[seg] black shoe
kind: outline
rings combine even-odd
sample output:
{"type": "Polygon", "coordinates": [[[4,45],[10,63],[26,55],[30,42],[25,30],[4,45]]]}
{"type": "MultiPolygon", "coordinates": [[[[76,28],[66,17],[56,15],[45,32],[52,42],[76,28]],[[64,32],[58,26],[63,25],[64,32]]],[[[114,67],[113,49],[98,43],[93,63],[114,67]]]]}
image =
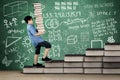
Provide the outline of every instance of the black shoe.
{"type": "Polygon", "coordinates": [[[51,61],[53,60],[47,57],[46,58],[42,58],[42,61],[51,61]]]}
{"type": "Polygon", "coordinates": [[[36,63],[38,64],[33,64],[33,67],[46,67],[42,65],[43,64],[36,63]]]}

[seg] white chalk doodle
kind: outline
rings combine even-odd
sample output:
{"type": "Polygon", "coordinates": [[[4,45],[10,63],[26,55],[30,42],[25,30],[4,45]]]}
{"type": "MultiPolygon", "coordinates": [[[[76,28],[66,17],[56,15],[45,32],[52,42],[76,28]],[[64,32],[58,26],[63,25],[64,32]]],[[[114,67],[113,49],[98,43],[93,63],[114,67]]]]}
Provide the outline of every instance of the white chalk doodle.
{"type": "Polygon", "coordinates": [[[5,47],[7,48],[15,43],[21,39],[23,37],[7,37],[6,40],[5,47]]]}
{"type": "Polygon", "coordinates": [[[52,45],[51,55],[50,53],[49,56],[50,57],[54,57],[52,58],[59,57],[61,56],[60,51],[60,45],[52,45]]]}
{"type": "Polygon", "coordinates": [[[86,18],[81,18],[71,19],[67,19],[67,21],[63,21],[59,24],[61,25],[64,24],[69,25],[74,24],[80,22],[83,24],[88,21],[89,17],[88,18],[84,19],[86,18]]]}
{"type": "Polygon", "coordinates": [[[56,19],[47,19],[45,22],[45,26],[49,29],[55,29],[59,27],[59,21],[56,19]]]}
{"type": "Polygon", "coordinates": [[[53,30],[51,31],[47,31],[49,32],[48,36],[49,38],[49,42],[57,41],[61,41],[61,39],[62,41],[61,30],[55,30],[57,31],[53,30]]]}
{"type": "Polygon", "coordinates": [[[18,47],[13,47],[9,49],[5,49],[5,55],[7,55],[13,53],[17,53],[18,51],[18,47]]]}
{"type": "Polygon", "coordinates": [[[98,20],[91,23],[92,30],[94,37],[94,38],[98,38],[106,35],[106,36],[110,35],[114,35],[114,34],[118,33],[118,32],[115,26],[116,26],[117,22],[114,18],[107,18],[109,19],[98,20]]]}
{"type": "Polygon", "coordinates": [[[84,54],[86,50],[87,46],[87,44],[86,44],[79,46],[80,45],[76,46],[75,47],[75,52],[78,54],[84,54]]]}
{"type": "Polygon", "coordinates": [[[30,55],[31,54],[34,52],[32,48],[28,48],[27,51],[30,55]]]}
{"type": "Polygon", "coordinates": [[[21,20],[21,23],[24,24],[26,22],[23,20],[21,20]]]}
{"type": "Polygon", "coordinates": [[[5,19],[4,19],[3,23],[4,21],[4,26],[6,26],[6,28],[9,28],[13,26],[17,26],[17,18],[12,18],[11,20],[5,19]]]}
{"type": "Polygon", "coordinates": [[[27,36],[23,38],[22,44],[23,46],[29,48],[27,47],[31,47],[31,41],[28,36],[27,36]]]}
{"type": "Polygon", "coordinates": [[[67,44],[76,44],[78,41],[77,35],[69,35],[67,38],[67,44]]]}
{"type": "Polygon", "coordinates": [[[71,1],[67,2],[68,1],[64,2],[56,2],[54,3],[55,7],[54,5],[55,10],[76,10],[77,6],[78,6],[78,2],[71,2],[73,1],[69,2],[71,1]]]}
{"type": "Polygon", "coordinates": [[[27,55],[26,57],[24,52],[23,54],[22,52],[22,56],[20,53],[17,53],[17,55],[18,59],[14,61],[16,62],[14,63],[20,63],[20,68],[23,68],[24,67],[24,63],[28,60],[30,60],[30,57],[27,55]]]}
{"type": "Polygon", "coordinates": [[[20,16],[21,15],[28,12],[28,2],[26,1],[13,1],[15,2],[8,3],[4,5],[3,6],[3,13],[5,17],[12,17],[16,15],[20,16]],[[9,10],[8,11],[8,9],[9,9],[9,10]]]}
{"type": "Polygon", "coordinates": [[[64,47],[63,50],[64,53],[67,54],[69,50],[68,47],[64,47]]]}
{"type": "Polygon", "coordinates": [[[107,41],[110,43],[115,43],[115,38],[114,40],[113,36],[109,36],[111,37],[108,37],[107,41]]]}
{"type": "Polygon", "coordinates": [[[6,67],[10,66],[10,64],[14,61],[12,60],[8,60],[7,56],[6,55],[2,61],[2,64],[5,64],[6,67]]]}
{"type": "Polygon", "coordinates": [[[24,29],[13,29],[9,28],[7,32],[9,34],[14,33],[12,34],[17,34],[17,33],[21,34],[24,33],[24,29]]]}
{"type": "Polygon", "coordinates": [[[103,48],[103,40],[91,40],[91,48],[94,48],[94,44],[97,44],[98,46],[98,42],[100,44],[100,48],[103,48]]]}
{"type": "Polygon", "coordinates": [[[83,42],[89,42],[90,38],[89,40],[90,36],[89,34],[91,33],[88,32],[81,32],[80,35],[80,41],[83,42]]]}

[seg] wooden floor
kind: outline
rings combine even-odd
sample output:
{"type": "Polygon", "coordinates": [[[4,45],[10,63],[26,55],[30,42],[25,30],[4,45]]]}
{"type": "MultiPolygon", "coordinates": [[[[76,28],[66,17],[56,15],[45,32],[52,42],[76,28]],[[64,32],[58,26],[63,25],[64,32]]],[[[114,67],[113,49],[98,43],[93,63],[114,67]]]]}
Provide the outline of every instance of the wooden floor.
{"type": "Polygon", "coordinates": [[[77,74],[24,74],[20,72],[22,71],[0,71],[0,80],[120,80],[120,75],[91,75],[77,74]]]}

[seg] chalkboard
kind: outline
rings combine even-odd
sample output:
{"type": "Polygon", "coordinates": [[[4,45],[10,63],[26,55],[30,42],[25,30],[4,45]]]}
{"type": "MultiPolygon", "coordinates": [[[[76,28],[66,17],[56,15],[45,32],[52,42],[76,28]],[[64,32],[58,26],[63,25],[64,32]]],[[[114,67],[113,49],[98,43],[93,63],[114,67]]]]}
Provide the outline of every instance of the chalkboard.
{"type": "MultiPolygon", "coordinates": [[[[64,55],[67,54],[85,54],[86,49],[89,48],[103,48],[105,43],[115,43],[120,42],[120,0],[0,0],[0,52],[0,69],[3,70],[11,70],[22,69],[24,65],[33,65],[34,48],[31,43],[31,42],[28,37],[26,29],[26,24],[23,19],[27,15],[31,15],[34,19],[34,10],[33,3],[37,3],[37,2],[42,4],[42,12],[46,34],[42,35],[42,38],[48,41],[52,44],[52,47],[50,52],[49,57],[53,59],[64,59],[64,55]]],[[[44,52],[44,48],[42,48],[41,53],[39,57],[39,62],[42,63],[41,58],[44,52]]]]}

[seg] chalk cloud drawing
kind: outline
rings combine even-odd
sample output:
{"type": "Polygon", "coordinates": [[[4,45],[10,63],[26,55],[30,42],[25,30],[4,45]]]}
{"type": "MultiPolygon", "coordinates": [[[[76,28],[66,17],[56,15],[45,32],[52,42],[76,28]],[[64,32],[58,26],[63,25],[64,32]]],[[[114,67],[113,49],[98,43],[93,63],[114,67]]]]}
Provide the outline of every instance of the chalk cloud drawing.
{"type": "Polygon", "coordinates": [[[106,40],[110,43],[115,43],[115,38],[114,40],[113,36],[108,37],[108,40],[106,40]]]}
{"type": "Polygon", "coordinates": [[[59,27],[59,21],[56,19],[47,19],[45,22],[45,26],[49,29],[55,29],[59,27]]]}
{"type": "Polygon", "coordinates": [[[78,41],[77,35],[69,35],[67,38],[67,44],[76,44],[78,41]]]}
{"type": "Polygon", "coordinates": [[[2,64],[5,64],[6,67],[10,66],[10,64],[14,61],[12,60],[8,60],[7,56],[6,55],[2,61],[2,64]]]}
{"type": "Polygon", "coordinates": [[[4,5],[3,6],[3,11],[4,17],[8,16],[6,17],[12,17],[16,15],[20,16],[21,15],[28,12],[28,2],[26,1],[13,1],[15,2],[8,3],[4,5]]]}
{"type": "Polygon", "coordinates": [[[15,43],[21,39],[23,37],[7,37],[6,40],[5,47],[7,48],[15,43]]]}

